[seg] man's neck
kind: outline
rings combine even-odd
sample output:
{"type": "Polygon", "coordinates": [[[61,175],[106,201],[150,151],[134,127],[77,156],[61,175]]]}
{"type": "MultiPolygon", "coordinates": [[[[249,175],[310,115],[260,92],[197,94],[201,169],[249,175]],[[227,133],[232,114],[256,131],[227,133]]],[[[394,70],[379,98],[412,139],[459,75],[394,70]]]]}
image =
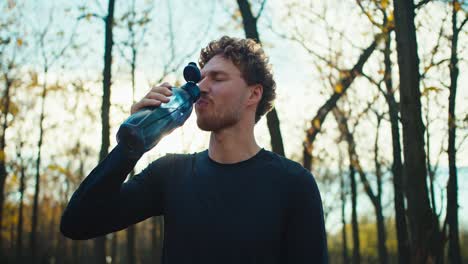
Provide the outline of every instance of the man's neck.
{"type": "Polygon", "coordinates": [[[211,132],[209,147],[209,154],[210,158],[219,163],[232,164],[246,160],[252,157],[258,153],[260,149],[255,140],[253,129],[253,126],[246,130],[239,127],[231,127],[221,131],[211,132]]]}

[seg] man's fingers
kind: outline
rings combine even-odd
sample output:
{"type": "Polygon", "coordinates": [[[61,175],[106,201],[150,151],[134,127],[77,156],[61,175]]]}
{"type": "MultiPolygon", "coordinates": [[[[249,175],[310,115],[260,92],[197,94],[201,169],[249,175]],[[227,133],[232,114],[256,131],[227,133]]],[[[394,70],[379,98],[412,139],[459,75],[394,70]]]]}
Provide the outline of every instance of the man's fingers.
{"type": "Polygon", "coordinates": [[[145,98],[148,99],[152,99],[167,103],[168,101],[169,103],[169,98],[167,97],[163,94],[155,92],[150,92],[150,94],[149,92],[145,98]]]}
{"type": "Polygon", "coordinates": [[[133,114],[136,112],[137,112],[143,108],[152,106],[155,107],[160,106],[162,102],[158,100],[145,98],[134,104],[131,108],[131,114],[133,114]]]}
{"type": "Polygon", "coordinates": [[[165,82],[166,83],[163,83],[158,86],[151,88],[151,89],[142,100],[132,105],[131,110],[131,114],[133,114],[143,108],[148,107],[157,107],[161,105],[163,103],[167,103],[171,99],[167,98],[173,95],[172,90],[171,92],[172,87],[169,83],[165,82]]]}
{"type": "Polygon", "coordinates": [[[172,85],[167,82],[165,82],[157,86],[163,87],[170,88],[168,89],[172,88],[172,85]]]}
{"type": "Polygon", "coordinates": [[[166,96],[171,96],[172,94],[171,87],[165,86],[156,86],[158,87],[154,87],[150,90],[150,94],[151,92],[163,94],[166,96]]]}

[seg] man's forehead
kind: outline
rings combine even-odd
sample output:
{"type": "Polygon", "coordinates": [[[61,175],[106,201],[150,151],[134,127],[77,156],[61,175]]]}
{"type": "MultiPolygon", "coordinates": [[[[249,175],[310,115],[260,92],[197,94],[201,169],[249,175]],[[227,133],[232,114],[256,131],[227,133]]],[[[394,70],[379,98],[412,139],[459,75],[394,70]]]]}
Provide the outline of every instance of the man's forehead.
{"type": "Polygon", "coordinates": [[[202,75],[213,74],[227,74],[232,71],[236,69],[237,69],[233,63],[229,59],[225,58],[221,55],[216,55],[207,62],[201,70],[202,75]]]}

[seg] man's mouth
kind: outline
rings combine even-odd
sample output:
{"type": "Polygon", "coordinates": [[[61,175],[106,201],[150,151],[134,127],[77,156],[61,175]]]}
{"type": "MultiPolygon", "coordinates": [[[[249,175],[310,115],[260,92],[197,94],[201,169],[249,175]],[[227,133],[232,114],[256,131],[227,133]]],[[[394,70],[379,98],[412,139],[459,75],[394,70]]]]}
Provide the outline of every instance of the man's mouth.
{"type": "Polygon", "coordinates": [[[201,98],[197,100],[196,105],[197,108],[201,108],[205,107],[209,104],[209,100],[204,98],[201,98]]]}

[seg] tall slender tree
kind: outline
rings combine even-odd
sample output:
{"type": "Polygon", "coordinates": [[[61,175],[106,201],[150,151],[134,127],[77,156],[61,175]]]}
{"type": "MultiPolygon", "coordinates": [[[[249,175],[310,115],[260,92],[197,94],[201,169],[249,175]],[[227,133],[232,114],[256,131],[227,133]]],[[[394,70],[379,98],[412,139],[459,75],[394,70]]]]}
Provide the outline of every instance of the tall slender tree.
{"type": "Polygon", "coordinates": [[[417,47],[416,30],[414,22],[415,14],[415,6],[412,0],[394,0],[394,12],[400,83],[401,113],[401,118],[403,130],[404,176],[406,183],[406,192],[408,211],[411,257],[411,263],[421,263],[434,262],[438,263],[442,261],[441,238],[437,218],[430,206],[427,186],[426,154],[424,148],[424,125],[422,121],[420,96],[421,98],[420,85],[419,60],[417,47]]]}
{"type": "MultiPolygon", "coordinates": [[[[267,0],[262,1],[260,9],[256,16],[253,15],[250,4],[247,0],[237,0],[238,5],[240,12],[242,16],[243,27],[247,38],[255,39],[259,43],[261,43],[259,35],[257,26],[257,22],[262,13],[267,0]]],[[[271,137],[271,141],[272,151],[278,154],[283,156],[285,155],[283,141],[280,128],[280,121],[277,112],[274,107],[266,116],[267,120],[267,124],[271,137]]]]}
{"type": "MultiPolygon", "coordinates": [[[[111,103],[110,104],[111,88],[111,78],[112,58],[113,38],[114,14],[115,0],[109,0],[108,4],[107,13],[104,18],[105,24],[104,58],[103,81],[103,91],[101,111],[101,123],[102,127],[101,134],[101,146],[99,154],[99,163],[107,156],[110,143],[110,133],[109,114],[111,103]]],[[[94,243],[95,249],[96,264],[106,264],[106,236],[101,236],[103,237],[96,238],[94,243]]]]}
{"type": "MultiPolygon", "coordinates": [[[[128,35],[128,39],[123,42],[123,45],[130,50],[130,56],[126,56],[125,52],[120,47],[121,54],[130,66],[131,72],[132,104],[135,103],[136,75],[136,71],[139,48],[142,44],[148,27],[148,22],[150,22],[149,16],[152,6],[145,10],[141,16],[137,12],[135,4],[135,0],[132,0],[128,11],[123,14],[123,16],[118,20],[125,25],[128,35]]],[[[133,264],[137,262],[136,245],[136,239],[137,225],[132,225],[126,229],[127,239],[127,264],[133,264]]],[[[112,237],[113,241],[113,245],[117,245],[117,234],[112,237]]],[[[135,171],[133,169],[130,175],[131,178],[135,175],[135,171]]],[[[119,47],[118,43],[116,47],[119,47]]]]}
{"type": "Polygon", "coordinates": [[[37,235],[39,212],[39,203],[41,179],[41,171],[42,149],[45,132],[44,124],[46,107],[46,102],[49,86],[48,80],[49,72],[64,55],[73,42],[78,24],[78,20],[73,27],[68,40],[60,44],[61,46],[56,50],[51,51],[51,49],[56,49],[50,47],[51,40],[49,38],[52,33],[51,31],[52,27],[51,26],[54,19],[54,14],[51,10],[47,22],[38,34],[38,41],[41,57],[41,72],[43,79],[41,86],[40,99],[39,133],[35,166],[35,186],[33,202],[33,210],[31,224],[30,242],[31,258],[31,263],[36,263],[38,259],[37,253],[37,235]]]}
{"type": "MultiPolygon", "coordinates": [[[[7,162],[6,145],[7,145],[6,138],[7,131],[12,124],[14,117],[13,111],[16,107],[12,100],[13,93],[18,81],[18,70],[21,63],[18,58],[18,54],[23,45],[23,41],[22,37],[15,33],[20,23],[20,16],[16,12],[19,8],[10,11],[11,8],[6,8],[2,3],[0,6],[4,11],[0,20],[0,84],[2,88],[0,103],[0,190],[0,230],[3,230],[4,209],[5,195],[5,187],[7,176],[6,160],[7,162]]],[[[3,238],[0,234],[0,262],[5,255],[3,249],[3,238]]]]}
{"type": "Polygon", "coordinates": [[[364,6],[364,1],[360,0],[356,1],[362,12],[374,26],[384,34],[384,47],[383,51],[384,59],[384,71],[383,82],[386,89],[381,89],[381,82],[372,81],[378,88],[384,96],[388,106],[389,117],[390,121],[392,142],[392,155],[393,159],[392,168],[394,196],[395,219],[398,245],[398,255],[399,263],[409,263],[409,245],[405,209],[405,201],[403,179],[403,167],[401,153],[399,110],[399,104],[395,97],[396,90],[394,87],[392,74],[393,70],[393,64],[391,59],[392,51],[392,37],[394,25],[394,21],[388,1],[365,1],[370,5],[375,5],[382,18],[381,23],[375,18],[380,16],[369,11],[372,8],[364,6]]]}
{"type": "Polygon", "coordinates": [[[447,188],[447,213],[446,217],[448,225],[448,240],[449,244],[448,253],[450,263],[457,264],[462,263],[460,249],[458,214],[458,182],[457,175],[456,154],[457,150],[455,145],[456,139],[456,118],[455,107],[457,88],[457,84],[459,72],[458,60],[458,41],[460,32],[468,20],[467,16],[458,27],[458,18],[457,16],[461,7],[461,3],[456,0],[452,0],[452,27],[451,50],[450,65],[449,63],[450,78],[448,110],[448,147],[449,177],[447,188]]]}

